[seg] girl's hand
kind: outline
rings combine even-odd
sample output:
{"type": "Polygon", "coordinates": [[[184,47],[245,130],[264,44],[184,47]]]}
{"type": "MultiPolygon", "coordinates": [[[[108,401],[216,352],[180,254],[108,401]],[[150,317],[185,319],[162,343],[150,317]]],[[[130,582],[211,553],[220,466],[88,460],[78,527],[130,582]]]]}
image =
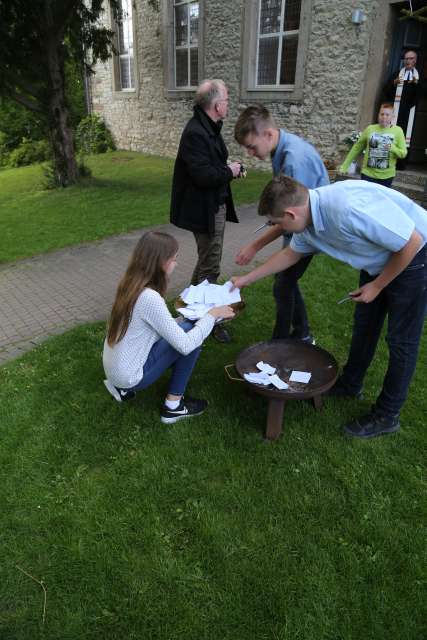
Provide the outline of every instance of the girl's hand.
{"type": "Polygon", "coordinates": [[[215,318],[230,319],[234,317],[235,313],[231,306],[227,305],[222,305],[224,306],[215,307],[211,309],[208,313],[212,315],[215,318]]]}

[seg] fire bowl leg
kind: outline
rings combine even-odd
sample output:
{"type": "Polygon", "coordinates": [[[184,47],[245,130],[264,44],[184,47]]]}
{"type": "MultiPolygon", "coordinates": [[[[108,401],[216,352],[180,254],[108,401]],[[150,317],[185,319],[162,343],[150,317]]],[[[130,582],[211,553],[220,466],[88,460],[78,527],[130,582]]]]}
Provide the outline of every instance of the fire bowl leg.
{"type": "Polygon", "coordinates": [[[317,396],[313,396],[313,402],[315,409],[319,411],[322,410],[323,406],[322,396],[320,395],[315,395],[317,396]]]}
{"type": "Polygon", "coordinates": [[[283,421],[283,417],[285,402],[284,400],[269,398],[267,420],[265,434],[265,439],[270,440],[277,440],[280,436],[282,432],[283,421]]]}

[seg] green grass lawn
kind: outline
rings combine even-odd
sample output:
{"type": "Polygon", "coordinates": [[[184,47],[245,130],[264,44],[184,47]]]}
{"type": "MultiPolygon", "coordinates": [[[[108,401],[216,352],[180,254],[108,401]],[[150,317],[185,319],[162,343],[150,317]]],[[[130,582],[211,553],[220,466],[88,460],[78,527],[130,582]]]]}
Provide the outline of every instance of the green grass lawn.
{"type": "MultiPolygon", "coordinates": [[[[159,406],[166,389],[166,377],[128,404],[116,404],[103,388],[101,358],[104,328],[101,324],[79,328],[51,340],[1,369],[0,403],[2,414],[0,460],[1,530],[0,634],[1,640],[129,640],[421,640],[425,635],[425,447],[425,359],[422,355],[402,417],[402,431],[391,436],[362,442],[342,436],[341,424],[369,407],[380,385],[387,357],[383,343],[367,378],[364,401],[327,400],[320,414],[308,402],[290,402],[285,412],[286,431],[278,443],[265,443],[262,438],[267,406],[261,397],[248,394],[244,384],[228,382],[222,370],[245,346],[270,337],[274,312],[269,281],[246,289],[247,309],[232,325],[236,341],[227,347],[208,339],[191,382],[191,394],[209,399],[210,406],[205,415],[167,427],[159,422],[159,406]],[[43,589],[20,568],[46,585],[46,621],[42,623],[43,589]]],[[[319,256],[302,281],[317,342],[344,362],[350,336],[352,305],[336,306],[336,300],[355,285],[355,271],[319,256]]]]}
{"type": "MultiPolygon", "coordinates": [[[[87,163],[93,173],[93,177],[83,180],[78,186],[51,191],[43,190],[43,173],[41,165],[0,171],[0,262],[7,262],[64,247],[92,241],[131,230],[169,221],[170,192],[173,167],[173,160],[129,152],[115,152],[88,158],[87,163]]],[[[270,173],[250,170],[245,180],[233,181],[232,186],[236,204],[254,202],[270,177],[270,173]]]]}

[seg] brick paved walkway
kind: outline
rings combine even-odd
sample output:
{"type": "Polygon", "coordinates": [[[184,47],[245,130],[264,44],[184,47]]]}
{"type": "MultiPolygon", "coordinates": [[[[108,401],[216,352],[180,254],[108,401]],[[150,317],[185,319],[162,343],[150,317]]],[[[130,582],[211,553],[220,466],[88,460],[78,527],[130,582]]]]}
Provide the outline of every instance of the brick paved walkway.
{"type": "MultiPolygon", "coordinates": [[[[0,365],[18,356],[51,336],[63,332],[79,324],[106,319],[110,310],[118,281],[125,269],[130,255],[142,231],[137,231],[94,243],[56,251],[32,258],[0,266],[0,365]]],[[[243,271],[234,264],[234,257],[239,247],[253,238],[253,230],[263,222],[258,216],[254,204],[238,208],[240,224],[227,223],[222,266],[222,276],[227,277],[243,271]]],[[[173,296],[188,284],[196,259],[195,243],[192,234],[169,225],[155,227],[171,233],[177,237],[180,245],[178,268],[172,279],[169,295],[173,296]]],[[[271,247],[266,248],[259,255],[264,258],[281,245],[277,240],[271,247]]]]}

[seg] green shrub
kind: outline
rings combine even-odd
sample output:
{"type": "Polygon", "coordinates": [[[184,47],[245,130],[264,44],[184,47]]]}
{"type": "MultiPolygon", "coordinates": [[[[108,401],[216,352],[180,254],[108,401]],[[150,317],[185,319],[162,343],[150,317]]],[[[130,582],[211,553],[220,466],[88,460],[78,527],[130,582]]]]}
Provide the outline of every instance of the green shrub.
{"type": "Polygon", "coordinates": [[[81,120],[76,130],[75,137],[76,148],[80,153],[87,154],[95,154],[104,153],[109,150],[114,150],[116,147],[111,133],[102,119],[96,114],[91,114],[81,120]]]}
{"type": "Polygon", "coordinates": [[[45,140],[33,141],[23,137],[21,144],[10,152],[7,164],[12,167],[19,167],[45,161],[51,157],[51,149],[49,143],[45,140]]]}
{"type": "Polygon", "coordinates": [[[2,131],[0,131],[0,166],[4,166],[8,164],[9,156],[9,150],[7,146],[7,134],[2,131]]]}

